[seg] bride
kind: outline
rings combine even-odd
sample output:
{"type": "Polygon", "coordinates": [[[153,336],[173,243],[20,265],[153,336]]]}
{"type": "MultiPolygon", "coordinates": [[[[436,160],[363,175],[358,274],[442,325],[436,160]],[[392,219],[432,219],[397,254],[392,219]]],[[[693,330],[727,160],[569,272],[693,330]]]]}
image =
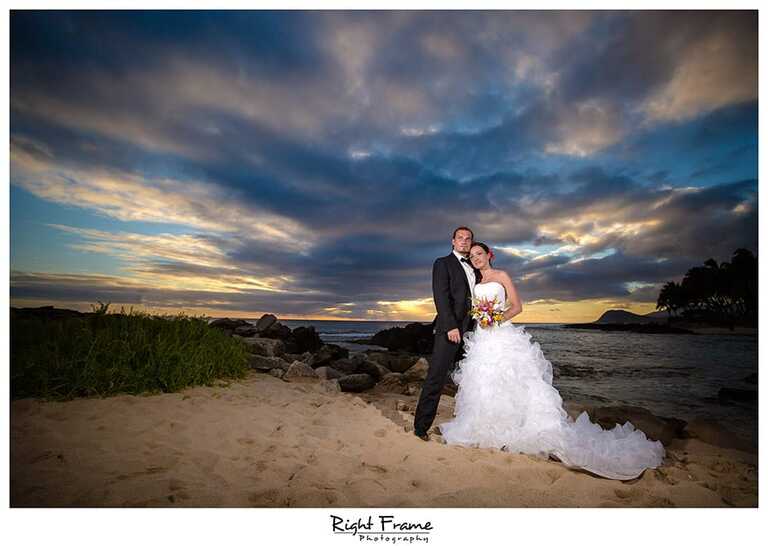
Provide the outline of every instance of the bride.
{"type": "Polygon", "coordinates": [[[544,458],[552,455],[568,467],[580,468],[611,479],[626,480],[637,477],[646,469],[659,467],[666,453],[660,441],[651,441],[629,422],[606,431],[590,421],[587,412],[582,412],[574,422],[562,406],[562,398],[552,384],[552,365],[543,355],[539,343],[530,341],[532,336],[509,320],[523,309],[511,280],[506,273],[491,267],[492,253],[484,243],[474,242],[470,249],[470,259],[473,266],[482,272],[482,283],[476,284],[474,297],[510,303],[500,324],[484,327],[480,325],[464,336],[465,355],[451,375],[458,388],[455,398],[455,418],[438,426],[446,443],[477,447],[495,447],[512,452],[525,453],[544,458]]]}

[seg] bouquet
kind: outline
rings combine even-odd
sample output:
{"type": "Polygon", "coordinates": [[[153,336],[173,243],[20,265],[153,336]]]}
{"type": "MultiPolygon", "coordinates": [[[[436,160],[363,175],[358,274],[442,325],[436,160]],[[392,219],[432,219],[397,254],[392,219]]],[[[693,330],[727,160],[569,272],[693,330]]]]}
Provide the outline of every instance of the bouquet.
{"type": "Polygon", "coordinates": [[[500,302],[494,297],[491,301],[486,298],[472,298],[472,306],[471,315],[482,327],[486,328],[492,325],[498,325],[502,323],[504,319],[503,315],[504,311],[500,302]]]}

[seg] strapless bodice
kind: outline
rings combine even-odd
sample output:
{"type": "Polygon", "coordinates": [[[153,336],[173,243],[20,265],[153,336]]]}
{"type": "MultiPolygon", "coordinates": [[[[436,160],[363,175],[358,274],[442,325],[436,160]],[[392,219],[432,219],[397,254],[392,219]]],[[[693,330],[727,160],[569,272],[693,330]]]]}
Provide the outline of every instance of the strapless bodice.
{"type": "Polygon", "coordinates": [[[489,281],[488,283],[475,284],[474,297],[478,298],[482,298],[490,300],[496,297],[496,301],[504,305],[506,300],[506,296],[504,286],[500,283],[496,281],[489,281]]]}

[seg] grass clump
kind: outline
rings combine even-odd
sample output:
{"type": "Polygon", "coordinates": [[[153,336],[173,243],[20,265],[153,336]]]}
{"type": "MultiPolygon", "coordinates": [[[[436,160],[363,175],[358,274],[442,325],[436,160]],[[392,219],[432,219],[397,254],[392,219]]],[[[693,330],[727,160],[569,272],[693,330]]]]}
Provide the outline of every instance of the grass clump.
{"type": "Polygon", "coordinates": [[[216,328],[209,327],[205,318],[183,315],[153,315],[131,309],[128,313],[107,313],[107,305],[102,305],[91,314],[77,317],[53,318],[20,314],[11,318],[11,397],[15,399],[29,397],[62,400],[88,396],[106,396],[122,393],[130,394],[172,392],[194,385],[213,385],[215,380],[244,378],[248,367],[248,353],[245,344],[216,328]]]}

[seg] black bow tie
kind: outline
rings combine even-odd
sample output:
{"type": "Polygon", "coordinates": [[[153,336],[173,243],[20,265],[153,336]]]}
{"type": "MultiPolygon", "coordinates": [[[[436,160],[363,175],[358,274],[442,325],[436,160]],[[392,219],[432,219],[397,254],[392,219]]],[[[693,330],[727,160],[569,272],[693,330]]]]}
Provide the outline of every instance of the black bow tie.
{"type": "Polygon", "coordinates": [[[462,259],[461,257],[461,262],[464,262],[470,265],[471,265],[471,263],[468,259],[463,257],[462,259]]]}

